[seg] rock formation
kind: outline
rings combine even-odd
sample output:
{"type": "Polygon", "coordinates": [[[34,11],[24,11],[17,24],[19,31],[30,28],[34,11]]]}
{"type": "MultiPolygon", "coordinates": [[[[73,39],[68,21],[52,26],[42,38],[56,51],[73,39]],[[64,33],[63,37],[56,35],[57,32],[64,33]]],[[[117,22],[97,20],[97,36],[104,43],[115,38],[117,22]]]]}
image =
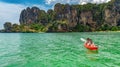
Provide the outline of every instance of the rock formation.
{"type": "Polygon", "coordinates": [[[28,24],[36,22],[38,22],[37,19],[38,21],[38,17],[40,9],[36,7],[33,7],[31,8],[28,7],[21,12],[19,22],[20,20],[20,24],[28,24]]]}
{"type": "Polygon", "coordinates": [[[47,30],[54,31],[52,30],[57,31],[57,30],[60,31],[68,31],[73,30],[78,26],[80,25],[89,27],[90,29],[94,29],[95,30],[99,28],[100,27],[104,26],[106,24],[111,27],[116,26],[120,26],[120,0],[112,0],[108,3],[102,4],[89,4],[91,3],[84,5],[76,5],[62,4],[58,3],[54,6],[54,10],[51,10],[51,9],[46,12],[43,10],[38,9],[40,8],[35,7],[29,8],[29,7],[25,9],[21,12],[19,22],[20,20],[20,24],[24,24],[39,23],[45,25],[52,23],[50,24],[52,25],[47,26],[50,28],[47,30]]]}

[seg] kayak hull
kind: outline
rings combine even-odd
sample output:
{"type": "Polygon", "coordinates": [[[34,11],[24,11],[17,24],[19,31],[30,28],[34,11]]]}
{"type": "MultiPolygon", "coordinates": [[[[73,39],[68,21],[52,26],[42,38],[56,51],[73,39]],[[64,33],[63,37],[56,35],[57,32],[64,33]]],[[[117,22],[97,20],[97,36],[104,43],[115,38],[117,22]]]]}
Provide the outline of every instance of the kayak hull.
{"type": "Polygon", "coordinates": [[[98,50],[98,47],[94,45],[90,45],[84,44],[84,47],[90,50],[98,50]]]}

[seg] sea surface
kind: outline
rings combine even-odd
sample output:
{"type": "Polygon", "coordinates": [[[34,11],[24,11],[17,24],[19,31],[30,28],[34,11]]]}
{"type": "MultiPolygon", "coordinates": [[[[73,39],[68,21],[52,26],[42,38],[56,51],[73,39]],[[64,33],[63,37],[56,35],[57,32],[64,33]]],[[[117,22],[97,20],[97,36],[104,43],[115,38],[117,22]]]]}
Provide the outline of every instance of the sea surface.
{"type": "Polygon", "coordinates": [[[120,32],[96,32],[92,33],[90,32],[87,32],[83,33],[0,33],[0,67],[120,67],[120,32]],[[88,38],[88,37],[92,39],[95,44],[100,47],[99,48],[98,51],[91,51],[85,48],[83,44],[85,43],[81,41],[80,38],[88,38]]]}

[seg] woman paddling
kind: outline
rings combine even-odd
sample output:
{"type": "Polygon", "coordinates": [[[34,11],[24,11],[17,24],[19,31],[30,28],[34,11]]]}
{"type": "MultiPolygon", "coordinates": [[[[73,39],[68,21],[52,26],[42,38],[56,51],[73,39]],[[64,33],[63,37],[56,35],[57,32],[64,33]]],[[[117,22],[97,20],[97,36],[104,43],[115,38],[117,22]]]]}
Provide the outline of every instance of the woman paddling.
{"type": "Polygon", "coordinates": [[[87,49],[92,50],[98,50],[98,47],[94,44],[90,38],[87,38],[84,45],[87,49]]]}
{"type": "Polygon", "coordinates": [[[90,45],[88,46],[94,45],[91,39],[89,38],[85,39],[87,40],[86,43],[86,45],[90,45]]]}

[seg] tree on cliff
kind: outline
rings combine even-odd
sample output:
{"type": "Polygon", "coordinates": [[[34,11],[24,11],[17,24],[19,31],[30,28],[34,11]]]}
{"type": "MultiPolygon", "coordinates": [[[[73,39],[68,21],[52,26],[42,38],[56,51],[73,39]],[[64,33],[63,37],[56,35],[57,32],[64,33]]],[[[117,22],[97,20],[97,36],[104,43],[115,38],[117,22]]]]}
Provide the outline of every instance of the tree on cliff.
{"type": "Polygon", "coordinates": [[[12,32],[20,32],[20,26],[17,24],[13,24],[12,27],[12,32]]]}
{"type": "Polygon", "coordinates": [[[12,28],[12,26],[11,22],[6,22],[4,25],[5,32],[11,32],[12,28]]]}

